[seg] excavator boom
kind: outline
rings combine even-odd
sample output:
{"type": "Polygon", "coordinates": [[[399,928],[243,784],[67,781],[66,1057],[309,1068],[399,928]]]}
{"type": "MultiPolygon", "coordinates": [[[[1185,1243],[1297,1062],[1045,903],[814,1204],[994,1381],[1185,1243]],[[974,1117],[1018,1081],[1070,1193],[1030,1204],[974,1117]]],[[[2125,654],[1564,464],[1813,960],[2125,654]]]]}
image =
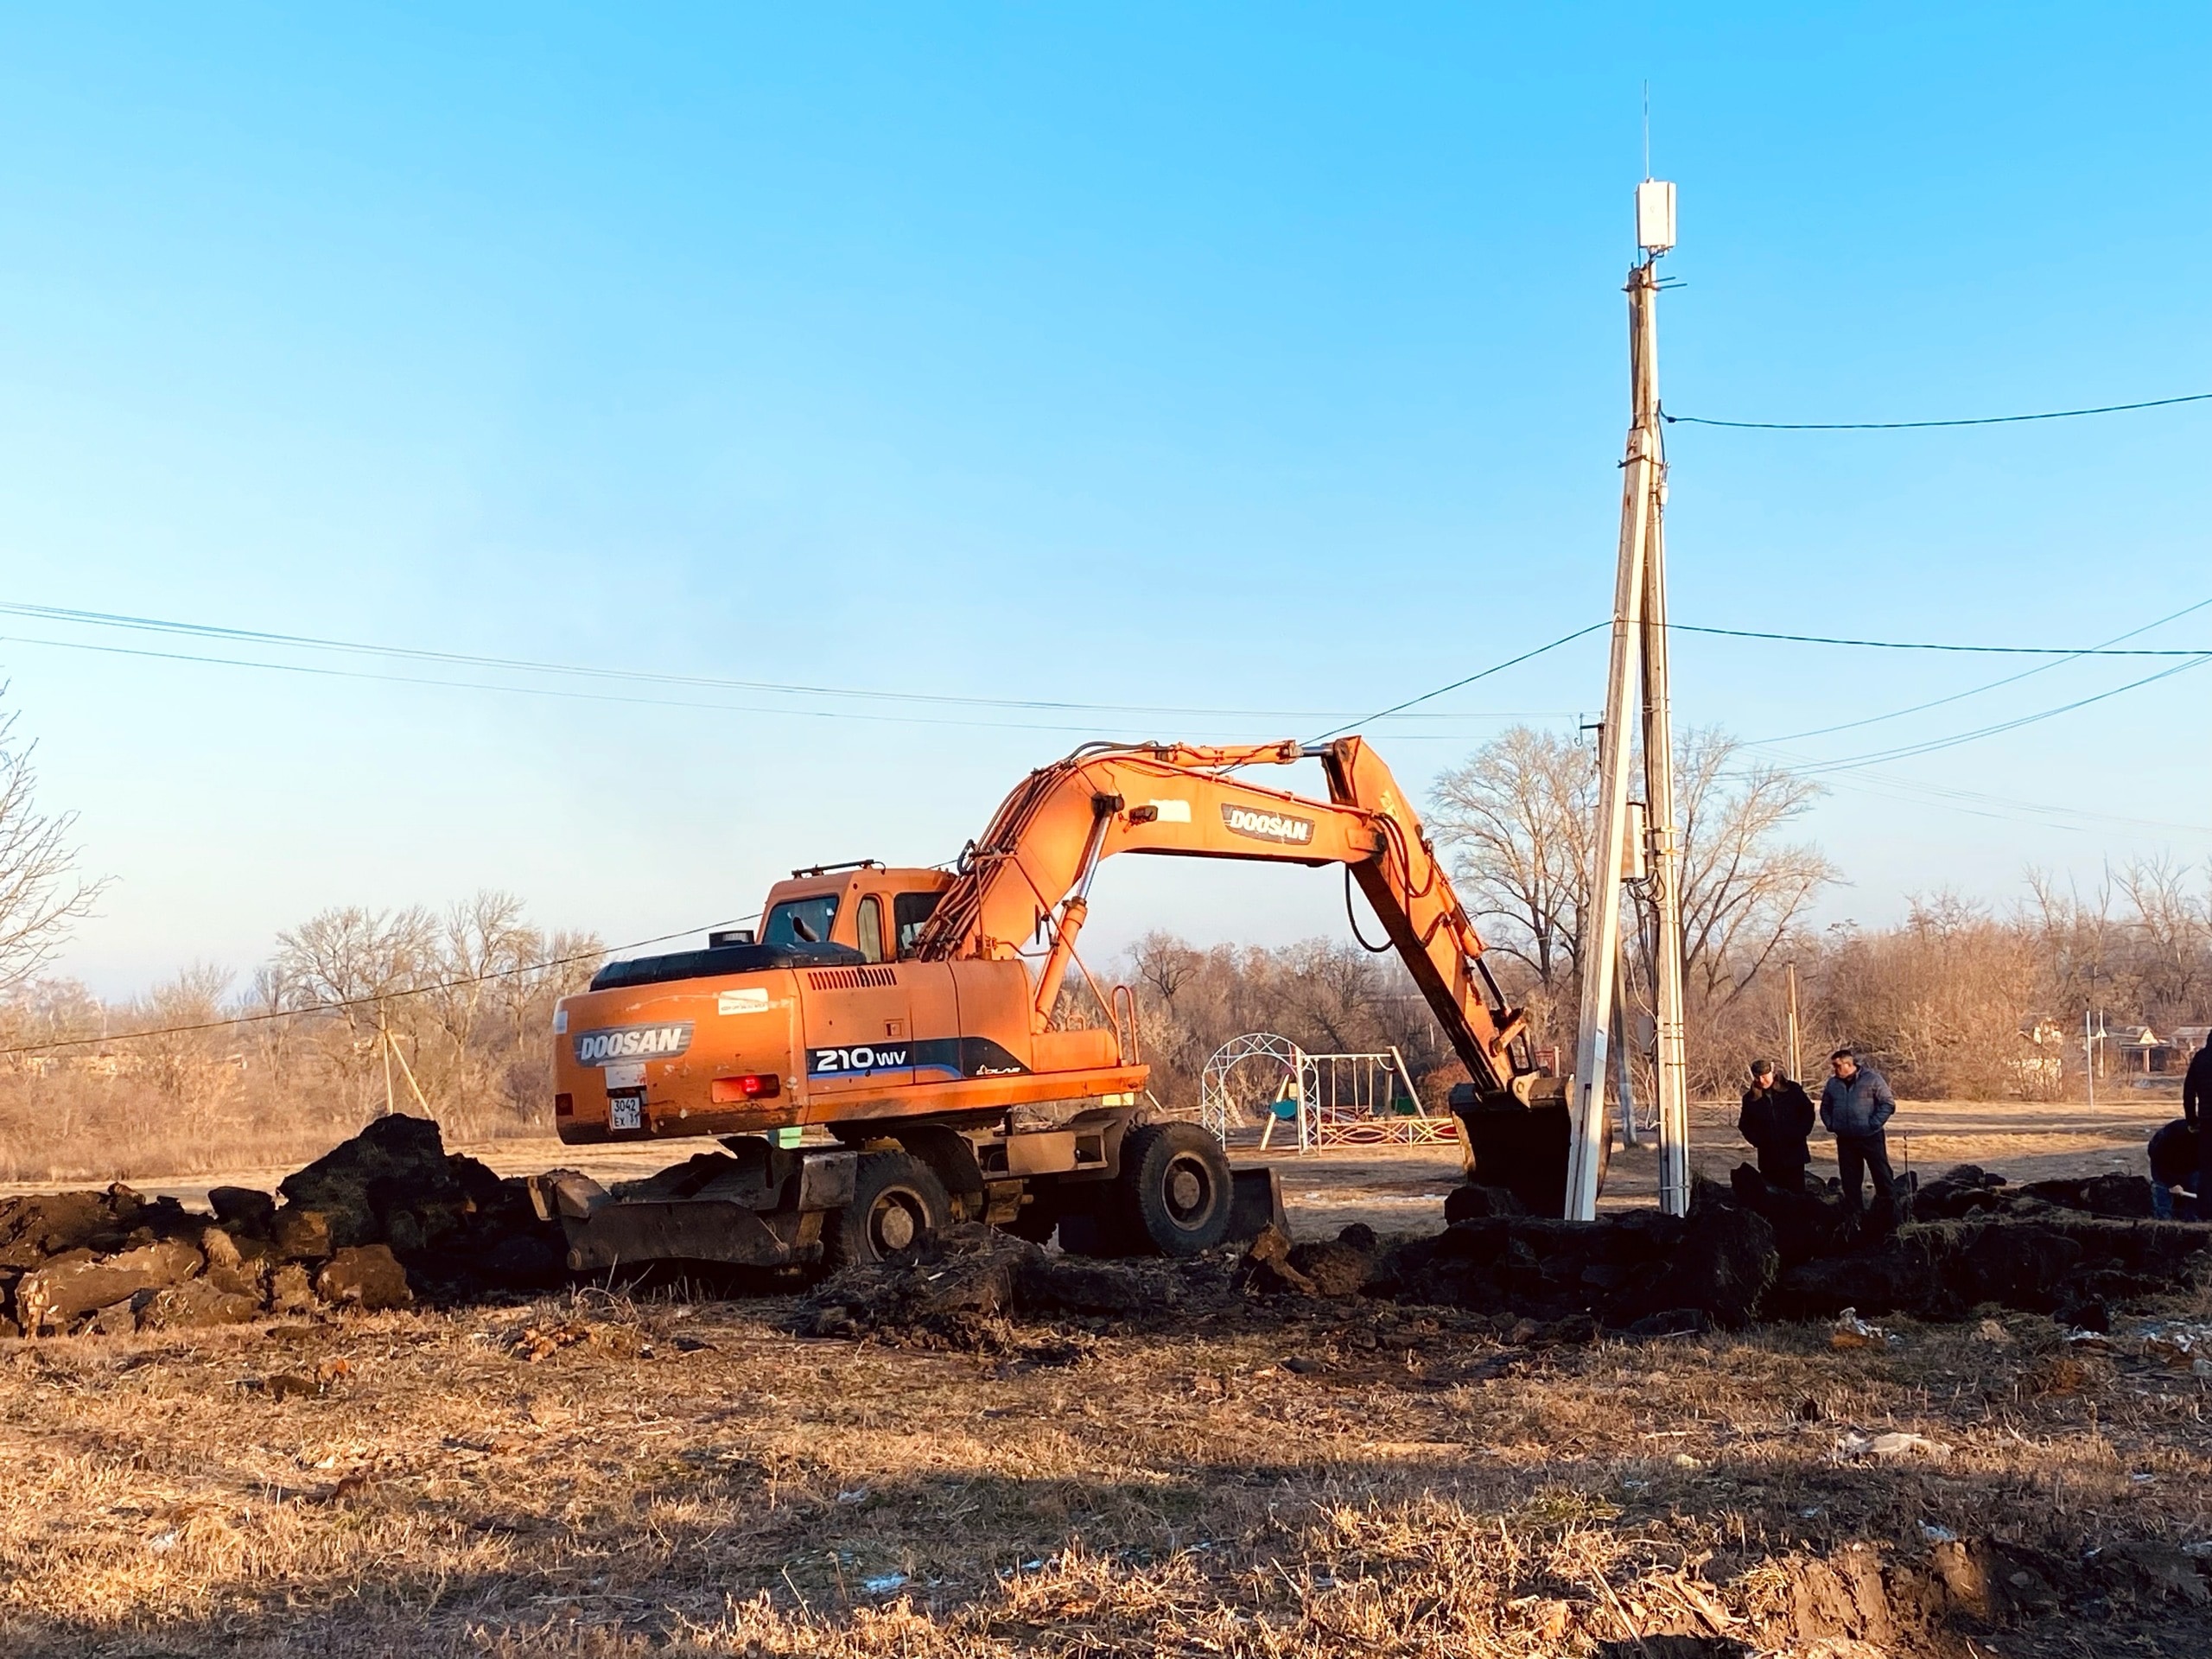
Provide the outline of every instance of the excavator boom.
{"type": "Polygon", "coordinates": [[[1220,749],[1182,745],[1087,748],[1030,774],[1004,801],[982,840],[971,845],[916,949],[922,960],[1002,959],[1037,939],[1051,940],[1032,1010],[1039,1029],[1049,1020],[1085,913],[1090,880],[1104,858],[1126,852],[1345,867],[1358,884],[1480,1092],[1503,1092],[1527,1066],[1511,1052],[1525,1022],[1504,1003],[1480,961],[1484,947],[1415,814],[1386,765],[1357,736],[1314,747],[1293,742],[1220,749]],[[1325,802],[1263,786],[1235,774],[1256,765],[1286,765],[1309,758],[1321,762],[1331,797],[1325,802]]]}

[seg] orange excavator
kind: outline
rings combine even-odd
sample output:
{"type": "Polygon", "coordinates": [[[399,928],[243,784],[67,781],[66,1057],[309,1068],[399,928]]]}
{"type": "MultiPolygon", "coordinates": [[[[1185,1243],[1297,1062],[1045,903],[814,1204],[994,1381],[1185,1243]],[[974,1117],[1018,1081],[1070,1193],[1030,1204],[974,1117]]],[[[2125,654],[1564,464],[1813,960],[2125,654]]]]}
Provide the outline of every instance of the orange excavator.
{"type": "Polygon", "coordinates": [[[1097,984],[1077,955],[1093,876],[1106,857],[1133,853],[1343,866],[1357,883],[1469,1074],[1452,1098],[1475,1149],[1553,1143],[1564,1181],[1565,1084],[1532,1063],[1522,1014],[1508,1007],[1482,959],[1484,948],[1403,791],[1358,737],[1314,746],[1089,746],[1024,778],[952,868],[887,868],[871,861],[799,870],[772,888],[757,928],[709,935],[706,948],[612,963],[556,1011],[557,1128],[576,1145],[711,1135],[722,1146],[615,1194],[572,1171],[537,1179],[540,1211],[563,1224],[578,1272],[675,1259],[766,1267],[875,1261],[916,1244],[953,1219],[982,1220],[1076,1250],[1194,1255],[1281,1211],[1271,1171],[1231,1173],[1219,1142],[1199,1127],[1150,1111],[1131,992],[1097,984]],[[1249,781],[1251,767],[1319,760],[1330,798],[1311,799],[1249,781]],[[1066,1025],[1062,998],[1071,970],[1083,976],[1101,1024],[1066,1025]]]}

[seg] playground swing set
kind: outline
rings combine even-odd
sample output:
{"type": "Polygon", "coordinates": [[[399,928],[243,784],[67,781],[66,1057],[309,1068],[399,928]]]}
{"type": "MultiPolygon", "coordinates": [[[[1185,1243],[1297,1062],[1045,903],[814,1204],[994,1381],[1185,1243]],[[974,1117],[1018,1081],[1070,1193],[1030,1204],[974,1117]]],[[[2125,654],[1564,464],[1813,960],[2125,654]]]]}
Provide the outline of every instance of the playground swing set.
{"type": "Polygon", "coordinates": [[[1209,1061],[1202,1079],[1201,1122],[1222,1140],[1243,1116],[1231,1078],[1250,1087],[1252,1067],[1275,1073],[1273,1096],[1267,1099],[1259,1148],[1268,1150],[1276,1132],[1295,1133],[1300,1154],[1342,1146],[1457,1144],[1462,1136],[1459,1120],[1449,1113],[1433,1116],[1423,1111],[1402,1056],[1395,1046],[1381,1052],[1314,1053],[1274,1033],[1254,1033],[1225,1043],[1209,1061]]]}

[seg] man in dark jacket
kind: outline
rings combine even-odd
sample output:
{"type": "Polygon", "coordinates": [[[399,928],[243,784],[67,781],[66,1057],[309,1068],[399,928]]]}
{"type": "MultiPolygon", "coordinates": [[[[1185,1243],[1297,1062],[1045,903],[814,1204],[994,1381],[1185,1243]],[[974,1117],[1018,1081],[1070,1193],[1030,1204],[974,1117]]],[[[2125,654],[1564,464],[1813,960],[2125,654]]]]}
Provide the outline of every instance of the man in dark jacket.
{"type": "Polygon", "coordinates": [[[2152,1179],[2154,1217],[2168,1220],[2196,1220],[2206,1213],[2198,1196],[2206,1191],[2201,1173],[2200,1126],[2181,1118],[2165,1124],[2151,1137],[2147,1149],[2152,1179]]]}
{"type": "Polygon", "coordinates": [[[2199,1218],[2212,1219],[2212,1031],[2208,1031],[2205,1045],[2192,1058],[2185,1073],[2183,1094],[2184,1119],[2196,1128],[2200,1154],[2199,1173],[2196,1188],[2199,1218]]]}
{"type": "Polygon", "coordinates": [[[1808,1137],[1815,1120],[1814,1102],[1796,1081],[1777,1077],[1773,1061],[1760,1058],[1751,1063],[1751,1085],[1743,1092],[1738,1130],[1756,1151],[1760,1174],[1771,1185],[1789,1192],[1803,1191],[1805,1168],[1810,1159],[1808,1137]]]}
{"type": "Polygon", "coordinates": [[[1875,1192],[1874,1216],[1878,1224],[1894,1221],[1896,1206],[1894,1177],[1887,1157],[1885,1128],[1897,1105],[1889,1086],[1878,1072],[1859,1065],[1852,1050],[1843,1047],[1831,1055],[1831,1077],[1825,1083],[1819,1109],[1821,1121],[1834,1135],[1847,1215],[1854,1225],[1862,1213],[1862,1177],[1871,1174],[1875,1192]]]}

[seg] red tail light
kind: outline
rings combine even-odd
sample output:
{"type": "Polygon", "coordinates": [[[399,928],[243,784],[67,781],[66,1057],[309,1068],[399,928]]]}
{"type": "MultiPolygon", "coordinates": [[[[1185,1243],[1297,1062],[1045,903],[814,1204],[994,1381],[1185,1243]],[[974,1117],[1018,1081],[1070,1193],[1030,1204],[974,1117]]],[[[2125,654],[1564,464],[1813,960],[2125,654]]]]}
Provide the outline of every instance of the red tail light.
{"type": "Polygon", "coordinates": [[[554,1099],[554,1111],[557,1117],[574,1116],[574,1097],[569,1092],[556,1093],[554,1099]]]}
{"type": "Polygon", "coordinates": [[[777,1097],[780,1093],[780,1079],[776,1074],[748,1074],[741,1076],[713,1079],[710,1087],[710,1097],[715,1103],[729,1103],[777,1097]]]}

